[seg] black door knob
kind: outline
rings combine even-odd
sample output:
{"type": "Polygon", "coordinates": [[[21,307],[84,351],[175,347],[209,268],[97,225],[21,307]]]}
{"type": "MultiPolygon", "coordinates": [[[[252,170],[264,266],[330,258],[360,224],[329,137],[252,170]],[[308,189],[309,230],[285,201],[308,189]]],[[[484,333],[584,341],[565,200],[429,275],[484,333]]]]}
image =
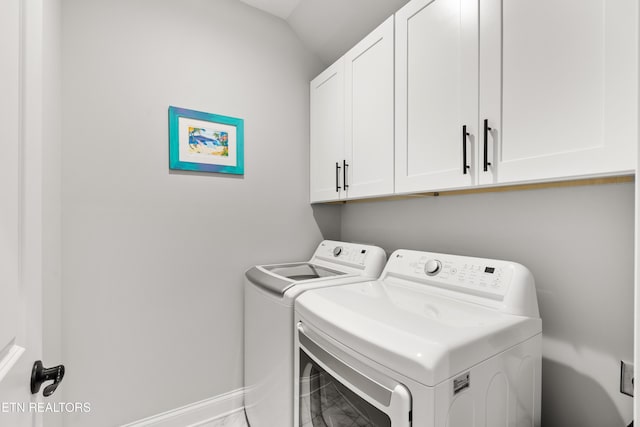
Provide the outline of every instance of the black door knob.
{"type": "Polygon", "coordinates": [[[45,397],[51,396],[55,391],[65,375],[65,369],[64,364],[49,368],[44,368],[42,362],[38,360],[34,364],[31,376],[31,393],[34,394],[38,393],[42,384],[47,381],[53,381],[53,383],[45,387],[43,393],[45,397]]]}

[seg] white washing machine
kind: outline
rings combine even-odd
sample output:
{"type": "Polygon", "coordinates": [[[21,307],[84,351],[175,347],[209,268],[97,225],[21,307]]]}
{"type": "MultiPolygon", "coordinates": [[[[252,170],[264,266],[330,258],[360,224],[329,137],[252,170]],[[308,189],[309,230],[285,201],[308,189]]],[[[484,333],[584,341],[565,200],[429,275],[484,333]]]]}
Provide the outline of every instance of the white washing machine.
{"type": "Polygon", "coordinates": [[[296,338],[294,395],[295,427],[337,427],[358,426],[381,427],[501,427],[540,426],[541,390],[541,326],[533,276],[524,266],[510,262],[405,250],[398,250],[392,254],[379,280],[310,291],[300,296],[295,303],[296,338]]]}
{"type": "Polygon", "coordinates": [[[251,427],[291,427],[293,423],[293,383],[294,379],[293,362],[294,340],[294,300],[307,290],[346,284],[378,278],[385,265],[387,255],[381,248],[373,246],[325,240],[318,247],[310,260],[305,262],[256,266],[247,271],[244,289],[245,297],[244,356],[245,408],[251,427]]]}

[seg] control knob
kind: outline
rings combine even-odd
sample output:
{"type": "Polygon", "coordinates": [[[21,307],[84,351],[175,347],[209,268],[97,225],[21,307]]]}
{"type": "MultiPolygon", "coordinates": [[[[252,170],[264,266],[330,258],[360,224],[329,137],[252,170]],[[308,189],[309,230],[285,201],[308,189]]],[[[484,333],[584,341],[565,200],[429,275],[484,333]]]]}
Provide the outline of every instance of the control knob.
{"type": "Polygon", "coordinates": [[[333,253],[334,257],[338,257],[342,252],[343,248],[340,246],[336,246],[333,251],[333,253]]]}
{"type": "Polygon", "coordinates": [[[430,276],[433,276],[440,272],[442,266],[440,261],[435,259],[431,259],[426,262],[424,269],[425,273],[430,276]]]}

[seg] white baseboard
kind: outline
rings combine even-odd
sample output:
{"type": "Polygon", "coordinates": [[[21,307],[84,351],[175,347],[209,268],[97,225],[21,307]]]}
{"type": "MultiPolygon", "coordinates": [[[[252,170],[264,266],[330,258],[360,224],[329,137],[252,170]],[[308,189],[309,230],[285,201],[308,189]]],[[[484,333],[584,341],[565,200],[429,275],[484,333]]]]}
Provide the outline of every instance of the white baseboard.
{"type": "Polygon", "coordinates": [[[229,415],[236,412],[242,411],[244,407],[244,389],[239,389],[234,391],[187,405],[182,407],[124,425],[121,427],[174,427],[197,426],[229,415]]]}

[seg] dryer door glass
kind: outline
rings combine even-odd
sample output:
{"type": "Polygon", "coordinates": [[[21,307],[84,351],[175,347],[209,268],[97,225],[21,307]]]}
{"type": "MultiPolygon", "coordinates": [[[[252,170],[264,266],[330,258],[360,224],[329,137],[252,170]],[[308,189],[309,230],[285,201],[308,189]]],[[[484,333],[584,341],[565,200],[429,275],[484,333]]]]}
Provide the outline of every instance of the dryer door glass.
{"type": "Polygon", "coordinates": [[[391,420],[388,415],[372,405],[353,391],[344,385],[316,363],[301,349],[300,354],[300,366],[301,370],[300,381],[300,427],[392,427],[391,420]]]}

